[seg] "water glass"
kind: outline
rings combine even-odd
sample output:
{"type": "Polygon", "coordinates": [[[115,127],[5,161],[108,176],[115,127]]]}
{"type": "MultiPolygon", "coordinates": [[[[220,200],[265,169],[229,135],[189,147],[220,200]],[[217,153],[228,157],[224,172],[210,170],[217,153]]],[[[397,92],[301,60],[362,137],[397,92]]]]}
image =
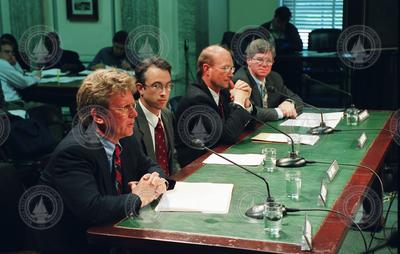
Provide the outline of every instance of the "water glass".
{"type": "Polygon", "coordinates": [[[282,226],[281,227],[283,214],[282,208],[282,204],[281,203],[273,202],[268,202],[265,204],[264,217],[264,228],[265,232],[268,232],[270,237],[273,238],[278,238],[280,237],[280,233],[282,226]]]}
{"type": "Polygon", "coordinates": [[[356,126],[358,125],[359,116],[358,111],[356,108],[350,108],[346,110],[346,119],[347,125],[356,126]]]}
{"type": "Polygon", "coordinates": [[[263,161],[263,166],[265,171],[268,172],[274,172],[276,160],[276,149],[274,148],[263,148],[262,151],[262,155],[264,156],[263,161]]]}
{"type": "Polygon", "coordinates": [[[289,169],[285,172],[286,190],[286,194],[290,199],[298,201],[300,197],[301,187],[301,172],[296,170],[290,169],[289,169]]]}

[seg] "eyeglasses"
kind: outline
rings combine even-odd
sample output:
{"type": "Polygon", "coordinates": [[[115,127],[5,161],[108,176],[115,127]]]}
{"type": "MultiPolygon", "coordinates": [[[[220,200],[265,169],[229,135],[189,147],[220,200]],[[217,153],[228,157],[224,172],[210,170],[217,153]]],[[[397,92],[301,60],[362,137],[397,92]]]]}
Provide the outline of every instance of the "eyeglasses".
{"type": "Polygon", "coordinates": [[[274,61],[273,59],[268,59],[270,58],[265,59],[261,58],[253,58],[253,59],[257,64],[261,65],[265,63],[266,65],[271,66],[273,65],[274,61]]]}
{"type": "Polygon", "coordinates": [[[226,66],[219,68],[224,71],[223,72],[227,73],[231,73],[235,72],[235,67],[233,66],[226,66]]]}
{"type": "Polygon", "coordinates": [[[128,104],[124,106],[118,106],[120,107],[114,106],[110,106],[113,108],[125,114],[126,114],[132,111],[136,110],[136,103],[131,103],[133,104],[128,104]]]}
{"type": "Polygon", "coordinates": [[[160,91],[160,92],[164,90],[165,88],[167,91],[171,91],[174,85],[172,84],[174,83],[168,83],[164,86],[163,84],[159,82],[156,82],[150,85],[148,85],[144,84],[144,86],[148,87],[154,90],[160,91]]]}

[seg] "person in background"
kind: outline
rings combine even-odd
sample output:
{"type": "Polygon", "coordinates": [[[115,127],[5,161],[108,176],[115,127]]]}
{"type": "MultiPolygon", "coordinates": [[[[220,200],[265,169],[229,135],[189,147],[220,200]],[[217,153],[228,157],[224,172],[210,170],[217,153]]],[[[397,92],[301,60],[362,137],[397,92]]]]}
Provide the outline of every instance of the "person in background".
{"type": "Polygon", "coordinates": [[[112,47],[106,47],[100,50],[92,61],[88,66],[88,69],[93,70],[102,68],[106,68],[106,66],[109,66],[127,70],[133,70],[134,66],[131,62],[127,59],[126,54],[125,44],[128,38],[128,33],[124,31],[118,31],[114,36],[112,40],[112,47]]]}
{"type": "Polygon", "coordinates": [[[138,116],[135,125],[135,137],[145,153],[160,165],[166,175],[172,175],[181,169],[177,160],[174,137],[173,120],[173,115],[171,111],[167,109],[167,105],[173,85],[171,77],[171,66],[166,60],[156,57],[145,59],[136,66],[135,71],[137,89],[140,97],[137,107],[138,116]]]}
{"type": "Polygon", "coordinates": [[[14,50],[15,62],[16,63],[11,65],[13,65],[18,64],[21,69],[27,71],[29,71],[31,68],[29,64],[28,59],[24,54],[24,53],[19,51],[18,44],[16,38],[11,34],[10,34],[7,33],[0,36],[0,41],[3,40],[5,40],[11,42],[14,50]]]}
{"type": "Polygon", "coordinates": [[[45,230],[38,230],[39,238],[39,244],[43,253],[111,253],[102,246],[95,247],[89,244],[86,237],[86,232],[89,227],[115,222],[129,215],[138,215],[140,208],[149,204],[167,190],[168,183],[162,169],[148,157],[144,154],[136,140],[127,138],[134,134],[134,126],[137,115],[136,102],[133,95],[136,91],[134,78],[125,72],[114,69],[102,70],[94,72],[87,76],[80,87],[77,94],[77,107],[79,122],[61,142],[56,148],[48,164],[41,175],[40,183],[52,187],[61,195],[64,206],[62,216],[59,222],[45,230]]]}
{"type": "MultiPolygon", "coordinates": [[[[219,116],[223,125],[222,134],[216,145],[221,144],[232,144],[238,141],[240,134],[244,131],[247,126],[251,127],[254,123],[250,115],[255,115],[256,110],[250,102],[251,88],[247,83],[239,80],[233,85],[231,80],[235,69],[231,54],[228,50],[218,45],[212,45],[202,50],[200,54],[197,63],[198,82],[188,86],[186,94],[182,98],[178,106],[176,117],[178,122],[183,112],[190,107],[196,105],[203,105],[212,108],[219,116]]],[[[192,149],[185,145],[182,141],[178,139],[179,143],[178,147],[178,159],[182,167],[205,152],[192,149]]]]}
{"type": "Polygon", "coordinates": [[[297,29],[290,21],[292,15],[290,9],[285,6],[281,6],[275,10],[274,18],[270,21],[263,24],[260,26],[266,29],[271,33],[275,40],[276,47],[278,52],[286,52],[301,51],[303,47],[302,41],[300,37],[299,33],[297,29]]]}
{"type": "Polygon", "coordinates": [[[0,73],[1,87],[3,91],[5,103],[5,110],[11,110],[20,109],[27,110],[34,107],[38,107],[38,103],[28,102],[24,101],[20,96],[19,91],[26,88],[34,85],[38,83],[40,79],[40,73],[35,76],[28,76],[23,74],[20,70],[15,67],[15,61],[13,44],[6,40],[2,40],[4,41],[0,41],[0,73]]]}
{"type": "Polygon", "coordinates": [[[303,107],[302,99],[285,86],[281,77],[277,72],[271,71],[274,62],[275,52],[274,45],[269,41],[262,39],[256,39],[250,43],[246,50],[246,61],[247,65],[239,69],[235,74],[233,78],[233,81],[242,80],[250,85],[252,89],[251,100],[254,105],[257,109],[257,118],[262,121],[267,121],[276,120],[284,118],[295,118],[302,111],[303,107]],[[267,91],[271,89],[275,91],[267,91]]]}
{"type": "Polygon", "coordinates": [[[57,68],[61,70],[61,72],[68,72],[71,74],[76,74],[85,69],[85,68],[79,58],[79,53],[69,50],[62,49],[60,44],[60,40],[58,34],[54,32],[49,32],[45,37],[44,43],[47,49],[52,56],[59,54],[62,56],[58,57],[52,57],[48,61],[44,63],[44,69],[57,68]]]}

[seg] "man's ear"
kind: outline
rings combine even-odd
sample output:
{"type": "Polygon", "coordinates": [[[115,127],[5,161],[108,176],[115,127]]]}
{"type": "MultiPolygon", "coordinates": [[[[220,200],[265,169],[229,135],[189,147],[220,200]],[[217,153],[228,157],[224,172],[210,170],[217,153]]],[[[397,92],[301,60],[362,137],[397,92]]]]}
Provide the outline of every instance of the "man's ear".
{"type": "Polygon", "coordinates": [[[247,66],[249,66],[251,61],[251,58],[247,57],[246,60],[247,66]]]}
{"type": "Polygon", "coordinates": [[[92,117],[94,122],[99,125],[103,125],[105,122],[103,118],[99,115],[96,109],[97,108],[92,108],[90,111],[92,117]]]}
{"type": "Polygon", "coordinates": [[[137,92],[142,96],[144,93],[144,89],[145,89],[144,85],[140,83],[136,83],[137,92]]]}

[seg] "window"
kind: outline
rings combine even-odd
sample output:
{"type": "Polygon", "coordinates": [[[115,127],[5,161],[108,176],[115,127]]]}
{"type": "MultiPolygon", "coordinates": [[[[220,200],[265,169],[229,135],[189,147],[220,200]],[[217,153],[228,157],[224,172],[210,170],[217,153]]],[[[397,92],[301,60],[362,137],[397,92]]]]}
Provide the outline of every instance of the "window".
{"type": "Polygon", "coordinates": [[[343,17],[343,0],[312,0],[314,1],[306,0],[281,0],[281,5],[285,5],[291,10],[292,14],[291,22],[296,26],[299,31],[300,36],[303,42],[303,48],[307,50],[308,44],[308,35],[313,29],[322,28],[335,28],[342,29],[343,17]]]}

